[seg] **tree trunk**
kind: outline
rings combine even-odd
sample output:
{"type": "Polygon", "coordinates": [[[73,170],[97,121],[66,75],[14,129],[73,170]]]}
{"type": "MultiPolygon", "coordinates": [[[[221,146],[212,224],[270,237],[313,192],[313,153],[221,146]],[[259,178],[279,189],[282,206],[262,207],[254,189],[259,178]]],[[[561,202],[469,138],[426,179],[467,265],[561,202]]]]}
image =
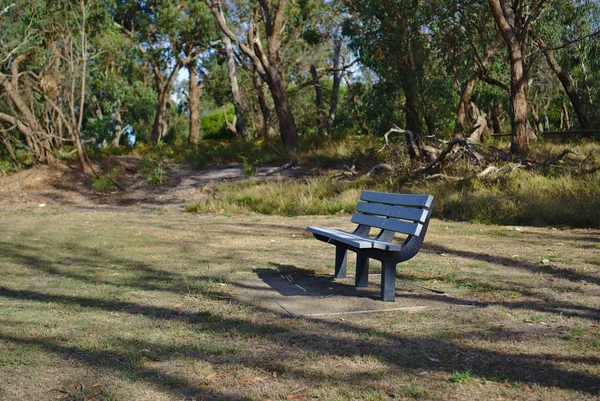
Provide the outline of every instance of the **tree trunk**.
{"type": "Polygon", "coordinates": [[[82,169],[83,173],[87,175],[91,175],[95,173],[92,166],[87,159],[86,153],[81,140],[81,136],[76,126],[73,135],[73,141],[77,150],[78,160],[82,169]]]}
{"type": "Polygon", "coordinates": [[[297,157],[296,150],[299,143],[296,124],[292,113],[286,88],[280,74],[280,69],[274,67],[269,69],[269,79],[267,83],[274,102],[275,111],[279,121],[280,133],[283,144],[286,151],[295,161],[297,157]]]}
{"type": "Polygon", "coordinates": [[[473,111],[474,129],[471,133],[468,138],[467,138],[469,142],[474,142],[476,143],[481,142],[486,139],[487,123],[486,114],[481,111],[474,103],[472,107],[473,111]]]}
{"type": "Polygon", "coordinates": [[[567,129],[571,128],[570,120],[567,106],[563,101],[562,106],[562,113],[564,120],[564,125],[565,129],[567,129]]]}
{"type": "Polygon", "coordinates": [[[315,96],[315,103],[317,114],[317,121],[318,131],[320,135],[328,134],[328,122],[327,118],[323,109],[323,100],[322,89],[316,67],[313,63],[310,68],[310,71],[314,82],[315,96]]]}
{"type": "Polygon", "coordinates": [[[197,79],[195,62],[191,62],[188,66],[189,76],[189,93],[188,97],[189,111],[189,132],[188,143],[192,145],[196,145],[199,143],[200,133],[200,114],[199,107],[200,87],[197,79]]]}
{"type": "Polygon", "coordinates": [[[577,93],[571,81],[569,74],[562,69],[555,58],[552,49],[548,48],[545,42],[538,36],[536,32],[533,32],[532,35],[535,42],[546,58],[548,64],[561,83],[573,107],[581,128],[581,129],[586,130],[591,129],[589,118],[583,102],[577,93]]]}
{"type": "Polygon", "coordinates": [[[261,112],[262,118],[262,127],[261,129],[263,138],[266,139],[268,138],[271,126],[271,111],[268,105],[266,96],[263,90],[262,82],[260,77],[255,67],[253,69],[253,84],[257,93],[258,100],[261,112]]]}
{"type": "Polygon", "coordinates": [[[2,140],[6,148],[9,153],[9,155],[15,166],[15,168],[19,168],[19,163],[11,143],[6,132],[3,132],[2,140]]]}
{"type": "Polygon", "coordinates": [[[543,123],[540,118],[537,107],[536,105],[532,103],[531,106],[531,110],[532,116],[534,120],[534,127],[535,131],[538,136],[543,133],[544,129],[543,123]]]}
{"type": "Polygon", "coordinates": [[[491,113],[492,125],[493,132],[501,134],[503,131],[502,125],[500,119],[500,105],[497,103],[495,103],[491,113]]]}
{"type": "Polygon", "coordinates": [[[152,142],[159,143],[166,133],[165,131],[166,121],[165,122],[166,109],[170,94],[170,91],[179,71],[181,67],[181,63],[177,63],[166,82],[157,66],[153,68],[156,81],[156,85],[158,93],[155,116],[152,132],[150,138],[152,142]]]}
{"type": "Polygon", "coordinates": [[[476,83],[476,79],[470,79],[462,91],[461,96],[459,103],[454,131],[455,137],[462,137],[464,132],[464,126],[466,114],[466,107],[469,102],[474,89],[476,83]]]}
{"type": "Polygon", "coordinates": [[[488,0],[493,17],[507,47],[510,61],[511,90],[510,97],[511,133],[512,138],[511,149],[511,153],[520,154],[526,153],[529,149],[529,141],[530,135],[527,117],[527,101],[528,83],[525,47],[526,35],[517,35],[515,31],[515,11],[509,8],[509,5],[504,3],[504,0],[488,0]],[[503,5],[506,10],[506,15],[503,9],[503,5]]]}
{"type": "Polygon", "coordinates": [[[238,135],[242,136],[246,140],[250,139],[251,135],[246,122],[242,98],[239,88],[236,72],[236,65],[231,40],[227,35],[223,33],[222,36],[226,53],[228,73],[230,82],[236,118],[236,122],[235,127],[238,135]]]}
{"type": "Polygon", "coordinates": [[[123,132],[122,125],[121,109],[116,109],[114,119],[116,123],[115,128],[115,135],[113,139],[113,146],[117,148],[120,144],[120,140],[123,132]]]}
{"type": "Polygon", "coordinates": [[[328,136],[330,134],[334,124],[337,112],[337,108],[339,96],[339,91],[342,75],[341,71],[339,71],[341,60],[341,51],[342,41],[338,39],[335,43],[334,51],[333,64],[333,81],[331,94],[330,99],[329,117],[327,123],[326,127],[328,136]]]}
{"type": "Polygon", "coordinates": [[[412,145],[407,135],[407,143],[411,160],[419,160],[424,156],[422,151],[423,147],[423,129],[420,114],[418,109],[416,89],[413,85],[405,84],[404,91],[406,99],[405,110],[406,108],[406,129],[410,131],[414,134],[414,144],[416,147],[412,145]]]}

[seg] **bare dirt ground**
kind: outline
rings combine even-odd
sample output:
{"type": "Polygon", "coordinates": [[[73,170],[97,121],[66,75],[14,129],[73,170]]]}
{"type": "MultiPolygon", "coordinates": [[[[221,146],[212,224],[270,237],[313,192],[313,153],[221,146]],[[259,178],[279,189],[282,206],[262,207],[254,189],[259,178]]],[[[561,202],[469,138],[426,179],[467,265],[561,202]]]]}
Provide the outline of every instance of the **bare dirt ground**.
{"type": "MultiPolygon", "coordinates": [[[[167,169],[167,182],[157,186],[148,183],[145,176],[138,169],[140,158],[136,156],[118,156],[104,159],[101,165],[96,165],[96,170],[104,174],[114,168],[117,172],[117,182],[123,188],[109,193],[104,193],[93,187],[91,178],[81,174],[77,166],[42,166],[29,169],[5,176],[0,176],[0,210],[31,210],[43,208],[55,211],[83,210],[92,211],[154,211],[158,210],[183,211],[186,204],[200,200],[211,194],[213,183],[245,179],[242,165],[235,165],[199,170],[188,164],[168,164],[167,169]]],[[[274,167],[259,167],[252,179],[276,179],[309,174],[309,170],[299,167],[285,170],[277,174],[267,175],[274,167]]]]}

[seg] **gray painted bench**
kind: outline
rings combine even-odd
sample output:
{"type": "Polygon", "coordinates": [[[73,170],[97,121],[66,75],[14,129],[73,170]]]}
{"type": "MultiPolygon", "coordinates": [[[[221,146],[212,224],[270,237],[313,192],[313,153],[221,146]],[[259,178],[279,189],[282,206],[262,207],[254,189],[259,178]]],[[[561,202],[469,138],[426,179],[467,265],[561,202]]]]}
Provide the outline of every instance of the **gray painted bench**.
{"type": "Polygon", "coordinates": [[[423,243],[430,219],[433,205],[433,196],[429,195],[399,194],[391,194],[367,191],[363,191],[351,220],[358,225],[353,232],[310,226],[306,228],[316,239],[333,244],[336,248],[335,259],[335,278],[346,278],[346,272],[347,250],[357,253],[355,287],[368,287],[368,279],[369,259],[379,260],[382,264],[381,297],[383,301],[393,302],[395,298],[396,264],[409,260],[419,252],[423,243]],[[402,244],[391,243],[397,232],[408,236],[402,244]],[[381,230],[373,237],[368,236],[373,228],[381,230]]]}

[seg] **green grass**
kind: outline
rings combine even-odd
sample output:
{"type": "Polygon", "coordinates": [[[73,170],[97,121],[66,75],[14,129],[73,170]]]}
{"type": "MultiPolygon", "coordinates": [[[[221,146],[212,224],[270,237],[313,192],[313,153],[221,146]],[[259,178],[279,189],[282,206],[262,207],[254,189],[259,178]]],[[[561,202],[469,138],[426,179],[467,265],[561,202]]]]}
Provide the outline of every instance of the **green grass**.
{"type": "Polygon", "coordinates": [[[472,380],[470,369],[462,372],[454,372],[450,378],[450,381],[456,383],[466,383],[472,380]]]}
{"type": "MultiPolygon", "coordinates": [[[[467,178],[460,180],[427,180],[414,172],[415,166],[410,164],[406,158],[391,151],[380,153],[374,152],[375,143],[364,141],[353,142],[348,140],[326,142],[319,151],[305,151],[303,158],[307,166],[323,162],[331,164],[336,160],[354,160],[360,171],[354,178],[340,180],[330,173],[305,180],[252,181],[248,183],[219,185],[214,195],[208,200],[189,205],[187,210],[201,213],[214,212],[235,214],[252,212],[277,215],[335,214],[341,212],[352,213],[361,190],[366,189],[402,193],[428,193],[435,196],[434,216],[446,219],[497,224],[595,228],[600,228],[600,170],[589,174],[584,171],[597,165],[596,156],[591,156],[580,162],[563,163],[557,167],[539,168],[530,170],[516,169],[511,163],[497,162],[504,172],[494,176],[477,178],[466,163],[458,162],[448,168],[447,174],[467,178]],[[372,177],[363,176],[359,168],[365,170],[382,161],[392,162],[395,170],[372,177]]],[[[249,176],[255,165],[269,159],[269,153],[264,157],[259,156],[265,149],[260,145],[250,145],[237,156],[237,161],[243,160],[249,176]]],[[[239,149],[236,144],[221,148],[217,146],[203,156],[222,163],[234,156],[214,156],[239,149]]],[[[542,144],[531,154],[540,159],[545,159],[558,152],[547,149],[548,144],[542,144]]],[[[599,152],[596,144],[584,144],[573,147],[580,153],[594,155],[599,152]]],[[[498,231],[498,236],[520,236],[518,232],[498,231]]]]}
{"type": "Polygon", "coordinates": [[[188,205],[187,210],[191,212],[202,213],[213,212],[211,213],[227,212],[235,214],[252,212],[270,215],[283,215],[288,216],[350,213],[354,210],[360,191],[358,182],[347,183],[332,181],[326,178],[308,180],[302,183],[286,180],[280,180],[275,182],[255,181],[250,181],[240,184],[222,184],[215,187],[215,194],[207,200],[188,205]]]}
{"type": "MultiPolygon", "coordinates": [[[[38,212],[0,212],[0,273],[3,279],[0,285],[0,400],[68,399],[79,400],[289,399],[290,394],[305,399],[421,399],[426,400],[508,398],[524,400],[553,399],[594,400],[599,395],[600,345],[597,287],[600,272],[589,269],[596,252],[589,230],[556,231],[523,226],[521,237],[497,237],[497,227],[433,220],[423,250],[400,270],[399,276],[447,291],[445,297],[399,285],[397,300],[416,306],[433,299],[441,305],[422,311],[337,316],[330,319],[295,319],[271,309],[266,301],[241,302],[240,297],[248,288],[248,279],[259,271],[331,273],[333,247],[315,240],[303,230],[308,225],[340,227],[348,223],[347,216],[298,217],[193,215],[92,212],[42,214],[38,212]],[[569,248],[569,276],[539,263],[539,255],[559,255],[559,241],[569,248]]],[[[349,302],[356,297],[338,297],[336,302],[349,302]]]]}

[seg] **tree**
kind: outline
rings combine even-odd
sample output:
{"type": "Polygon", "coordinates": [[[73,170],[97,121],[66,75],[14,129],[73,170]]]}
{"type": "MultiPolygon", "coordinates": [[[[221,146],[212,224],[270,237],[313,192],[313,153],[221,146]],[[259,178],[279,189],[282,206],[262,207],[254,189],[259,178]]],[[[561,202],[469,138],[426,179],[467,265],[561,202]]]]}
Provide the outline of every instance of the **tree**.
{"type": "MultiPolygon", "coordinates": [[[[226,61],[231,89],[233,103],[235,111],[235,129],[237,134],[246,139],[250,139],[250,134],[244,113],[244,107],[238,83],[236,69],[237,71],[232,43],[230,38],[223,32],[222,35],[222,40],[226,57],[226,61]]],[[[224,21],[225,19],[222,8],[219,10],[221,14],[220,16],[224,21]]]]}
{"type": "Polygon", "coordinates": [[[4,17],[2,23],[7,23],[11,34],[20,33],[21,43],[16,45],[5,55],[4,60],[10,67],[0,73],[0,83],[9,102],[6,112],[0,114],[0,119],[14,125],[24,137],[27,147],[42,164],[56,161],[55,151],[62,148],[64,141],[70,141],[75,147],[82,170],[87,174],[94,173],[83,146],[83,136],[86,108],[88,65],[98,50],[91,46],[90,37],[107,28],[106,4],[99,0],[80,0],[75,3],[67,1],[60,1],[49,5],[44,2],[35,2],[11,9],[6,17],[19,17],[19,22],[4,17]]]}
{"type": "Polygon", "coordinates": [[[529,151],[530,127],[527,112],[528,111],[527,94],[529,87],[527,57],[526,49],[529,36],[529,31],[533,23],[538,19],[542,12],[546,2],[545,0],[534,0],[529,4],[525,5],[523,0],[510,3],[505,0],[488,0],[492,15],[507,47],[510,66],[511,88],[510,95],[511,131],[512,138],[511,152],[519,154],[529,151]]]}
{"type": "Polygon", "coordinates": [[[223,3],[219,0],[206,0],[223,33],[236,44],[239,50],[251,60],[253,66],[260,77],[267,85],[272,96],[276,113],[279,123],[281,139],[286,150],[294,161],[297,157],[296,152],[299,142],[296,124],[284,80],[283,68],[280,57],[280,53],[282,42],[282,35],[286,24],[287,0],[280,0],[276,7],[268,0],[259,0],[260,10],[253,12],[249,21],[239,26],[246,25],[246,39],[243,40],[235,34],[225,16],[223,3]],[[263,27],[265,37],[263,45],[263,39],[257,22],[263,27]]]}
{"type": "MultiPolygon", "coordinates": [[[[345,24],[344,33],[350,37],[350,45],[359,56],[361,62],[376,73],[380,80],[379,85],[388,101],[393,103],[390,107],[398,107],[403,111],[404,127],[415,136],[406,135],[410,157],[416,160],[426,156],[423,140],[424,135],[422,95],[427,91],[427,81],[430,76],[426,71],[427,67],[434,65],[435,56],[431,53],[428,45],[429,35],[424,28],[431,17],[431,11],[421,2],[409,0],[390,2],[382,0],[371,1],[363,0],[347,0],[349,14],[345,24]],[[401,92],[403,99],[398,99],[401,92]]],[[[387,121],[386,132],[394,123],[400,125],[399,121],[387,121]]],[[[381,107],[384,103],[380,100],[378,109],[382,112],[381,107]]]]}
{"type": "MultiPolygon", "coordinates": [[[[182,3],[174,0],[149,0],[151,1],[129,3],[125,1],[120,4],[115,14],[115,21],[127,35],[134,37],[138,43],[138,48],[149,64],[154,77],[157,96],[154,120],[150,141],[159,142],[166,134],[168,128],[165,120],[166,110],[173,85],[181,69],[197,61],[197,57],[208,49],[215,36],[214,24],[209,11],[202,0],[193,0],[182,3]]],[[[189,125],[198,126],[195,122],[189,125]]],[[[198,115],[193,112],[194,118],[198,115]]]]}

